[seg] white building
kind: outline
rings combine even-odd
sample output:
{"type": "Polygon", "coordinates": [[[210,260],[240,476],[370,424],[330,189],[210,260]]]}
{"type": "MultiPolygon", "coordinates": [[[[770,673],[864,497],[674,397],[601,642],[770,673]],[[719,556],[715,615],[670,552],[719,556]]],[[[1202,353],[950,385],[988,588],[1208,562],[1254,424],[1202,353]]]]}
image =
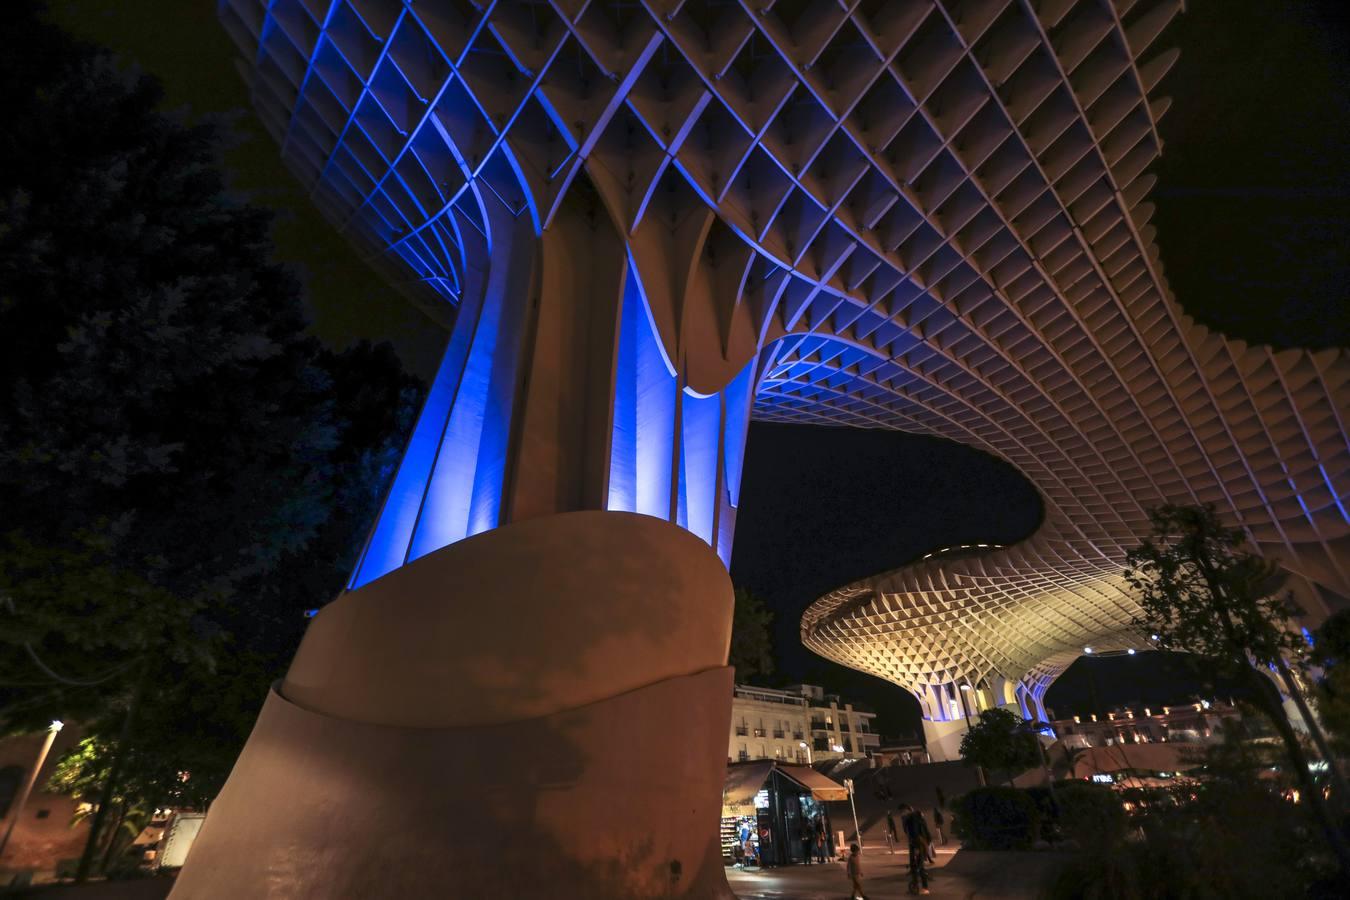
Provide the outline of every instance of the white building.
{"type": "Polygon", "coordinates": [[[780,690],[737,684],[734,689],[728,756],[729,761],[768,759],[805,763],[823,759],[860,758],[870,755],[881,743],[873,728],[874,713],[862,710],[815,685],[796,685],[780,690]]]}

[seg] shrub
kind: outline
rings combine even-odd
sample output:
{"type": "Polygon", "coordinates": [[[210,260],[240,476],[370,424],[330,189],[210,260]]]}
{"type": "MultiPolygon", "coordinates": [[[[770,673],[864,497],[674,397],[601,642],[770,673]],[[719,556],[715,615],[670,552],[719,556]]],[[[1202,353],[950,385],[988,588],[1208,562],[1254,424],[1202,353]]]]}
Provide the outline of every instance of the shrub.
{"type": "Polygon", "coordinates": [[[1127,829],[1128,820],[1119,794],[1109,786],[1080,781],[1070,781],[1056,784],[1055,797],[1058,808],[1058,822],[1062,836],[1075,839],[1083,845],[1109,844],[1123,837],[1127,829]]]}
{"type": "Polygon", "coordinates": [[[1335,863],[1305,807],[1292,805],[1261,785],[1200,785],[1194,798],[1185,802],[1153,804],[1140,818],[1141,838],[1085,845],[1082,853],[1072,856],[1045,894],[1051,900],[1154,900],[1173,897],[1203,900],[1279,900],[1299,898],[1345,898],[1344,885],[1337,882],[1335,863]]]}
{"type": "Polygon", "coordinates": [[[953,831],[963,841],[963,847],[971,849],[1004,850],[1029,848],[1039,835],[1042,816],[1034,801],[1025,791],[1002,786],[989,786],[975,789],[955,799],[952,804],[954,814],[953,831]]]}

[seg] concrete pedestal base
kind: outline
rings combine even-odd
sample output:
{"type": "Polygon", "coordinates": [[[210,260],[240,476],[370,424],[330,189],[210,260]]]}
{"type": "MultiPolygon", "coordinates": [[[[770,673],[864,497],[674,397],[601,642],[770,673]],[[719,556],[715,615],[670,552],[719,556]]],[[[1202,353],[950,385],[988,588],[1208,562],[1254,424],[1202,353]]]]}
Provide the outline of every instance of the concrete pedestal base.
{"type": "Polygon", "coordinates": [[[726,885],[717,837],[726,741],[725,699],[731,695],[732,670],[719,668],[693,677],[672,679],[598,704],[526,722],[470,729],[410,729],[345,722],[303,711],[275,693],[269,697],[252,739],[208,818],[172,896],[176,898],[583,898],[733,898],[726,885]]]}
{"type": "Polygon", "coordinates": [[[718,557],[695,537],[661,520],[627,514],[574,513],[523,522],[452,545],[339,599],[316,618],[285,681],[271,695],[226,787],[213,805],[174,891],[173,898],[332,898],[417,897],[731,900],[717,843],[733,674],[725,665],[731,610],[731,587],[718,557]]]}

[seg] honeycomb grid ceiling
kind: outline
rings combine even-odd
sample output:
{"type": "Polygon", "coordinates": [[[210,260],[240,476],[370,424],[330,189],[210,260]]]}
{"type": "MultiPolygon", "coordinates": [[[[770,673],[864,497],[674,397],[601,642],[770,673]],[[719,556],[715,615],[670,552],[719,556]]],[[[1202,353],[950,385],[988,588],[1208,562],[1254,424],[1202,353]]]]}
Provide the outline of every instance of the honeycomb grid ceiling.
{"type": "Polygon", "coordinates": [[[915,690],[1000,676],[1040,691],[1088,643],[1107,649],[1140,646],[1127,626],[1135,610],[1118,577],[1124,553],[1147,528],[1146,509],[1161,502],[1210,502],[1286,566],[1308,597],[1350,597],[1346,356],[1340,351],[1274,351],[1213,335],[1184,316],[1168,293],[1153,236],[1150,165],[1162,150],[1157,125],[1170,103],[1155,91],[1179,54],[1158,42],[1181,0],[893,0],[889,2],[448,2],[381,0],[222,0],[220,17],[249,58],[255,105],[316,204],[396,283],[434,315],[451,319],[487,229],[476,198],[487,192],[543,229],[579,178],[605,196],[630,235],[649,222],[711,208],[719,220],[718,246],[745,263],[723,304],[753,309],[762,338],[755,415],[762,420],[905,430],[972,444],[1016,465],[1041,491],[1047,515],[1036,535],[1018,545],[922,562],[840,589],[818,600],[802,618],[802,640],[816,652],[915,690]]]}

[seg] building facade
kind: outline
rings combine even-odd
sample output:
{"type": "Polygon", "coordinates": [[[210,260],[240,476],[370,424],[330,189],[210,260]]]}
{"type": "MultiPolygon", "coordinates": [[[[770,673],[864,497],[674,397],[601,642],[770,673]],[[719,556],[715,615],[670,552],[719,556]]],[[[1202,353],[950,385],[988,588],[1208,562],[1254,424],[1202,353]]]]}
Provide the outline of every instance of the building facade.
{"type": "Polygon", "coordinates": [[[1055,720],[1052,724],[1059,739],[1068,747],[1105,747],[1141,743],[1173,743],[1184,744],[1217,743],[1223,740],[1225,724],[1241,720],[1241,711],[1229,704],[1204,700],[1192,703],[1146,708],[1117,708],[1101,716],[1090,714],[1055,720]]]}
{"type": "Polygon", "coordinates": [[[737,684],[734,691],[728,752],[728,762],[768,759],[800,764],[829,759],[860,758],[871,755],[880,745],[880,737],[873,728],[875,713],[860,708],[814,685],[796,685],[780,690],[737,684]]]}

